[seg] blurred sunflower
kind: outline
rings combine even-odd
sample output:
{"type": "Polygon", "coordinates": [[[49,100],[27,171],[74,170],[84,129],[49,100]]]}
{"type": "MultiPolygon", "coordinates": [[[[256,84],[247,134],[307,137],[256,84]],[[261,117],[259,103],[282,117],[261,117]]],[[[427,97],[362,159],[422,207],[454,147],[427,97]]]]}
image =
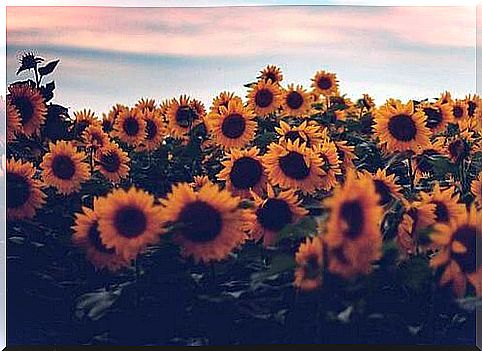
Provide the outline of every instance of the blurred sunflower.
{"type": "Polygon", "coordinates": [[[116,143],[110,143],[105,146],[97,151],[95,155],[95,160],[97,164],[94,169],[97,170],[109,180],[112,182],[117,183],[123,179],[128,177],[130,168],[129,165],[130,160],[127,153],[122,150],[116,143]]]}
{"type": "Polygon", "coordinates": [[[203,112],[200,109],[201,105],[193,106],[193,102],[187,95],[181,95],[179,99],[172,99],[166,112],[166,116],[168,121],[168,125],[169,133],[174,137],[180,139],[185,139],[187,134],[191,128],[201,123],[204,117],[200,112],[203,112]]]}
{"type": "Polygon", "coordinates": [[[88,164],[85,161],[86,156],[84,152],[78,151],[74,145],[70,142],[64,141],[49,144],[49,152],[44,156],[40,166],[42,170],[42,179],[46,185],[55,187],[61,194],[67,195],[79,190],[82,183],[88,180],[90,176],[88,164]]]}
{"type": "Polygon", "coordinates": [[[111,141],[109,137],[103,130],[101,126],[95,125],[89,125],[82,134],[82,140],[88,148],[92,148],[96,150],[105,146],[111,141]]]}
{"type": "Polygon", "coordinates": [[[154,197],[143,190],[133,187],[128,190],[121,189],[117,189],[110,193],[105,197],[99,199],[95,207],[98,217],[98,226],[102,243],[108,248],[114,248],[117,254],[126,260],[134,259],[147,245],[156,243],[163,232],[161,225],[162,220],[161,207],[154,204],[154,197]]]}
{"type": "Polygon", "coordinates": [[[164,221],[173,226],[174,240],[181,246],[182,254],[187,257],[192,256],[195,262],[206,262],[225,259],[232,251],[244,243],[247,237],[245,233],[250,222],[255,219],[250,210],[240,208],[240,199],[231,195],[229,191],[220,189],[217,185],[207,182],[197,191],[185,183],[175,185],[165,199],[160,200],[164,207],[163,211],[164,221]]]}
{"type": "Polygon", "coordinates": [[[225,92],[222,92],[217,96],[213,99],[213,102],[210,108],[210,113],[213,114],[217,114],[221,113],[220,108],[222,106],[227,109],[230,101],[235,100],[241,104],[242,104],[242,99],[234,94],[235,93],[223,91],[225,92]]]}
{"type": "Polygon", "coordinates": [[[482,170],[478,175],[476,179],[471,182],[471,191],[475,198],[475,202],[477,203],[479,207],[482,207],[482,170]]]}
{"type": "Polygon", "coordinates": [[[307,121],[303,121],[300,125],[296,126],[292,126],[285,122],[281,120],[279,123],[279,127],[275,127],[275,130],[280,137],[279,139],[280,143],[285,143],[289,141],[294,142],[298,139],[300,144],[305,143],[308,148],[319,146],[326,135],[321,131],[321,127],[316,124],[310,124],[309,125],[307,121]]]}
{"type": "Polygon", "coordinates": [[[454,122],[458,123],[467,119],[468,119],[468,108],[466,102],[463,100],[455,100],[451,105],[451,110],[454,122]]]}
{"type": "Polygon", "coordinates": [[[136,108],[121,110],[114,124],[114,129],[112,132],[112,137],[117,137],[123,142],[129,145],[133,146],[137,146],[141,144],[145,139],[146,133],[146,123],[140,110],[136,108]]]}
{"type": "Polygon", "coordinates": [[[103,114],[102,125],[104,132],[109,133],[113,130],[114,124],[121,111],[126,110],[128,110],[128,107],[124,105],[120,104],[115,104],[111,109],[108,113],[109,114],[103,114]]]}
{"type": "Polygon", "coordinates": [[[247,150],[238,150],[234,149],[227,155],[229,159],[225,161],[221,162],[224,168],[220,172],[217,177],[218,179],[226,182],[226,188],[235,195],[249,198],[251,190],[259,194],[265,187],[267,182],[265,172],[259,155],[259,151],[255,146],[247,150]]]}
{"type": "Polygon", "coordinates": [[[135,108],[139,109],[142,113],[148,112],[154,112],[156,108],[156,104],[154,99],[145,98],[141,98],[135,105],[135,108]]]}
{"type": "Polygon", "coordinates": [[[264,246],[270,246],[275,244],[279,233],[286,225],[297,223],[302,217],[307,215],[308,211],[301,206],[301,201],[297,196],[294,190],[281,191],[276,194],[271,185],[268,185],[266,196],[262,197],[254,192],[252,194],[256,207],[256,219],[250,223],[249,231],[251,238],[257,241],[263,239],[264,246]]]}
{"type": "Polygon", "coordinates": [[[340,161],[338,155],[336,144],[328,139],[324,139],[321,146],[315,148],[314,151],[323,161],[323,165],[322,168],[325,173],[322,177],[320,188],[327,191],[332,189],[337,183],[337,176],[340,176],[342,174],[340,166],[340,161]]]}
{"type": "Polygon", "coordinates": [[[359,175],[362,177],[367,177],[373,180],[375,187],[375,189],[380,198],[379,205],[384,206],[390,203],[394,199],[401,199],[402,197],[401,191],[402,187],[398,184],[396,182],[397,179],[395,174],[387,175],[387,170],[378,169],[375,174],[371,174],[371,173],[365,170],[359,175]]]}
{"type": "Polygon", "coordinates": [[[267,65],[261,72],[260,70],[260,74],[257,78],[267,83],[270,82],[273,84],[278,84],[283,80],[283,76],[280,68],[274,65],[267,65]]]}
{"type": "Polygon", "coordinates": [[[320,95],[329,96],[338,93],[338,82],[336,76],[336,74],[327,72],[322,70],[317,72],[312,80],[313,81],[312,85],[313,91],[316,95],[320,95]]]}
{"type": "Polygon", "coordinates": [[[450,285],[454,293],[458,297],[463,297],[466,293],[468,281],[474,288],[478,297],[482,296],[482,268],[476,254],[482,249],[480,214],[473,204],[470,209],[454,221],[449,224],[437,224],[434,228],[434,232],[431,236],[432,241],[442,249],[431,259],[431,266],[434,268],[443,268],[443,273],[440,279],[440,286],[450,285]]]}
{"type": "Polygon", "coordinates": [[[41,189],[41,182],[35,178],[36,170],[32,163],[13,159],[9,159],[6,163],[6,195],[7,219],[12,220],[25,219],[34,217],[37,210],[42,207],[45,202],[45,195],[41,189]]]}
{"type": "Polygon", "coordinates": [[[193,178],[193,182],[191,183],[190,184],[192,188],[196,191],[200,189],[201,187],[210,182],[209,177],[205,175],[201,175],[203,176],[194,176],[193,178]]]}
{"type": "Polygon", "coordinates": [[[224,148],[230,149],[233,148],[240,148],[246,145],[253,140],[257,125],[255,121],[253,121],[254,115],[239,102],[235,100],[231,100],[228,105],[228,108],[220,107],[220,113],[213,116],[211,113],[208,124],[209,131],[213,138],[214,142],[224,148]]]}
{"type": "Polygon", "coordinates": [[[22,133],[22,127],[20,117],[18,112],[16,108],[7,100],[6,105],[6,141],[9,142],[14,140],[18,134],[22,133]]]}
{"type": "Polygon", "coordinates": [[[301,243],[295,255],[295,259],[297,266],[295,273],[294,286],[303,291],[312,291],[320,288],[322,284],[324,262],[323,241],[319,236],[312,238],[307,237],[304,243],[301,243]]]}
{"type": "Polygon", "coordinates": [[[301,85],[294,86],[294,84],[289,84],[286,90],[282,90],[281,101],[283,112],[282,116],[300,117],[304,117],[308,116],[311,110],[311,104],[312,100],[311,97],[301,85]]]}
{"type": "Polygon", "coordinates": [[[280,107],[281,103],[281,93],[280,89],[277,85],[270,82],[259,81],[256,85],[252,86],[248,92],[248,108],[253,111],[256,115],[261,116],[265,116],[274,112],[280,107]]]}
{"type": "Polygon", "coordinates": [[[429,203],[435,205],[435,221],[438,223],[448,223],[458,220],[456,219],[465,214],[465,205],[459,202],[460,195],[456,193],[455,187],[449,187],[445,189],[441,189],[439,183],[437,182],[431,192],[420,192],[420,200],[423,205],[429,203]]]}
{"type": "Polygon", "coordinates": [[[449,122],[451,122],[453,117],[450,108],[449,104],[442,104],[438,102],[432,103],[425,102],[420,105],[420,109],[425,115],[427,117],[426,122],[426,126],[435,134],[441,132],[445,130],[449,122]]]}
{"type": "Polygon", "coordinates": [[[92,125],[102,127],[102,122],[96,118],[95,113],[89,109],[82,109],[84,110],[75,111],[73,115],[74,115],[74,132],[77,137],[81,137],[86,128],[92,125]]]}
{"type": "MultiPolygon", "coordinates": [[[[106,247],[102,241],[98,225],[98,214],[93,210],[86,207],[82,207],[82,213],[76,213],[75,218],[75,224],[72,228],[74,232],[72,238],[73,243],[85,250],[87,259],[98,269],[102,269],[106,268],[111,271],[116,271],[130,264],[129,260],[125,260],[120,256],[116,254],[115,249],[106,247]]],[[[97,198],[94,201],[94,210],[96,206],[97,198]]]]}
{"type": "Polygon", "coordinates": [[[375,123],[374,128],[375,135],[379,138],[381,144],[390,152],[397,152],[409,150],[416,152],[420,149],[424,149],[430,146],[430,131],[426,126],[426,116],[420,111],[414,112],[414,106],[412,100],[406,104],[403,104],[398,101],[391,102],[393,103],[388,102],[374,112],[375,123]]]}
{"type": "Polygon", "coordinates": [[[143,113],[146,124],[146,136],[142,143],[142,146],[138,149],[143,150],[152,151],[157,150],[160,146],[163,140],[164,136],[164,125],[158,111],[150,112],[152,111],[147,111],[143,113]]]}
{"type": "MultiPolygon", "coordinates": [[[[44,99],[41,94],[37,89],[31,87],[27,84],[13,84],[8,87],[7,103],[15,109],[21,124],[21,132],[28,137],[38,135],[40,131],[41,125],[43,125],[45,121],[47,113],[47,108],[44,99]]],[[[10,119],[12,118],[12,114],[10,113],[10,119]]],[[[11,120],[7,122],[13,122],[11,120]]]]}
{"type": "Polygon", "coordinates": [[[371,271],[372,263],[381,257],[382,238],[380,228],[382,209],[379,205],[380,199],[373,182],[367,178],[357,179],[355,172],[349,172],[344,184],[335,188],[333,196],[325,200],[324,204],[330,212],[324,239],[328,249],[328,269],[333,273],[346,278],[351,278],[358,274],[367,274],[371,271]]]}
{"type": "Polygon", "coordinates": [[[323,161],[314,151],[306,147],[306,144],[300,144],[298,139],[294,142],[289,140],[284,144],[271,143],[268,147],[268,151],[263,157],[263,163],[267,171],[268,178],[271,184],[278,185],[282,188],[287,189],[297,189],[304,193],[308,193],[320,188],[323,182],[322,177],[327,174],[323,169],[323,161]]]}
{"type": "Polygon", "coordinates": [[[338,157],[341,163],[342,169],[346,172],[347,170],[354,169],[355,167],[354,162],[353,160],[357,158],[356,154],[355,153],[355,146],[350,145],[349,146],[347,141],[341,140],[343,141],[335,141],[335,144],[337,148],[338,157]]]}

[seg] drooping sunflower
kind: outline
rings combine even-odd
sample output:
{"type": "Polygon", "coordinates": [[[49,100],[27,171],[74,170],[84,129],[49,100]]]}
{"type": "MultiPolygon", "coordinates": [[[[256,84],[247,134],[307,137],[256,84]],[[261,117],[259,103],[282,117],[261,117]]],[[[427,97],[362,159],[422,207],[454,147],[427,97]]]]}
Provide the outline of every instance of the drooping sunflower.
{"type": "Polygon", "coordinates": [[[427,117],[426,122],[426,126],[435,134],[444,131],[453,118],[450,108],[449,104],[442,104],[438,102],[433,103],[425,102],[418,107],[425,115],[427,117]]]}
{"type": "Polygon", "coordinates": [[[127,153],[120,148],[116,143],[110,143],[105,146],[97,151],[95,155],[95,159],[96,163],[95,170],[97,170],[109,180],[112,182],[117,183],[123,179],[128,177],[130,168],[129,165],[130,160],[127,153]]]}
{"type": "Polygon", "coordinates": [[[242,99],[234,94],[233,92],[229,92],[223,91],[225,92],[222,92],[217,96],[213,99],[213,102],[210,108],[210,113],[214,114],[218,114],[221,112],[220,109],[221,106],[228,108],[229,103],[231,100],[235,100],[242,104],[242,99]]]}
{"type": "Polygon", "coordinates": [[[154,99],[144,98],[142,98],[136,103],[135,108],[139,109],[140,111],[144,113],[148,111],[153,112],[154,112],[156,108],[156,104],[154,99]]]}
{"type": "Polygon", "coordinates": [[[300,144],[304,143],[310,148],[318,146],[321,144],[326,134],[322,130],[320,126],[316,124],[308,124],[308,121],[303,121],[300,125],[296,126],[292,126],[285,122],[281,120],[279,124],[279,127],[275,127],[275,130],[280,137],[280,143],[286,143],[289,139],[293,142],[299,140],[300,144]]]}
{"type": "Polygon", "coordinates": [[[477,203],[479,207],[482,207],[482,172],[480,172],[477,178],[471,182],[471,191],[475,198],[475,202],[477,203]]]}
{"type": "Polygon", "coordinates": [[[143,114],[146,124],[146,136],[142,143],[141,150],[153,151],[159,148],[162,142],[165,132],[165,127],[161,118],[157,111],[152,112],[148,110],[143,114]]]}
{"type": "Polygon", "coordinates": [[[375,119],[374,131],[380,142],[389,152],[397,152],[410,150],[415,152],[420,149],[424,149],[430,146],[430,131],[426,125],[426,116],[420,111],[414,112],[413,100],[404,105],[397,100],[391,103],[387,102],[385,105],[374,111],[374,121],[375,119]]]}
{"type": "Polygon", "coordinates": [[[18,84],[13,84],[8,87],[7,101],[9,105],[13,106],[17,112],[21,123],[21,132],[27,136],[27,137],[39,134],[41,126],[44,124],[47,113],[47,108],[44,99],[38,90],[25,83],[18,84]]]}
{"type": "Polygon", "coordinates": [[[443,273],[439,281],[440,286],[450,286],[457,297],[463,297],[466,293],[468,281],[473,286],[478,297],[482,296],[482,267],[479,260],[477,260],[477,254],[482,248],[482,239],[480,236],[482,232],[482,228],[480,220],[480,211],[478,212],[473,204],[470,209],[454,221],[449,224],[437,224],[434,228],[434,232],[431,236],[433,243],[442,249],[431,259],[431,266],[434,268],[443,268],[443,273]]]}
{"type": "Polygon", "coordinates": [[[355,169],[354,161],[357,157],[355,153],[355,146],[349,145],[348,146],[348,141],[343,140],[341,141],[335,141],[335,142],[337,149],[338,157],[341,163],[342,168],[345,172],[351,169],[355,169]]]}
{"type": "Polygon", "coordinates": [[[263,157],[263,164],[265,165],[270,183],[274,185],[278,185],[284,189],[295,189],[307,193],[311,192],[322,187],[323,182],[322,177],[327,174],[323,169],[323,160],[311,149],[306,147],[306,144],[300,144],[299,139],[294,142],[288,140],[285,144],[272,143],[269,145],[267,153],[263,157]]]}
{"type": "Polygon", "coordinates": [[[456,99],[451,105],[451,110],[453,118],[453,121],[457,123],[464,121],[469,118],[468,117],[468,108],[467,104],[464,100],[460,100],[456,99]]]}
{"type": "Polygon", "coordinates": [[[274,112],[280,107],[281,103],[281,92],[279,86],[270,82],[259,81],[256,85],[252,86],[248,92],[247,99],[248,97],[248,108],[253,111],[256,115],[261,116],[265,116],[274,112]]]}
{"type": "Polygon", "coordinates": [[[378,169],[373,175],[367,171],[362,172],[361,177],[367,177],[373,180],[375,187],[375,189],[380,198],[379,206],[384,206],[390,203],[394,199],[401,199],[402,197],[401,191],[402,187],[396,183],[397,179],[395,174],[387,175],[387,170],[378,169]]]}
{"type": "Polygon", "coordinates": [[[256,207],[256,220],[252,221],[249,228],[250,237],[256,241],[263,239],[264,246],[271,246],[276,242],[279,232],[287,225],[296,223],[309,212],[301,206],[301,201],[296,194],[294,190],[281,191],[276,193],[271,185],[267,185],[267,195],[263,197],[253,192],[252,194],[256,207]]]}
{"type": "Polygon", "coordinates": [[[143,190],[133,187],[128,190],[121,189],[117,189],[110,193],[105,197],[99,199],[94,209],[98,214],[98,226],[102,243],[108,248],[114,248],[117,254],[124,259],[129,260],[134,259],[147,245],[156,243],[163,232],[161,224],[162,220],[161,207],[154,204],[154,197],[143,190]]]}
{"type": "MultiPolygon", "coordinates": [[[[98,216],[95,211],[87,207],[82,207],[82,213],[76,213],[75,225],[72,228],[74,232],[72,238],[73,243],[85,250],[87,259],[98,269],[102,269],[106,268],[112,271],[116,271],[129,265],[130,261],[125,259],[116,253],[115,249],[106,247],[102,241],[98,225],[98,216]]],[[[97,198],[94,202],[94,209],[97,202],[97,198]]]]}
{"type": "Polygon", "coordinates": [[[383,208],[379,206],[380,198],[376,191],[374,183],[370,179],[364,178],[358,179],[354,172],[349,172],[345,183],[335,189],[332,197],[326,199],[324,203],[330,212],[324,239],[328,249],[328,269],[333,273],[346,278],[350,278],[359,274],[367,274],[371,271],[372,263],[381,257],[382,238],[380,230],[380,225],[383,208]]]}
{"type": "Polygon", "coordinates": [[[75,111],[73,115],[74,115],[74,132],[76,136],[80,138],[86,128],[92,125],[102,127],[102,122],[97,118],[92,110],[88,109],[82,109],[84,110],[75,111]]]}
{"type": "Polygon", "coordinates": [[[146,133],[146,121],[144,120],[142,112],[136,108],[121,110],[114,124],[114,129],[112,132],[112,137],[117,137],[123,142],[129,145],[133,146],[137,146],[141,144],[145,139],[146,133]]]}
{"type": "Polygon", "coordinates": [[[323,241],[321,237],[317,236],[312,238],[307,237],[305,243],[301,243],[295,255],[295,259],[297,266],[295,273],[294,286],[303,291],[312,291],[321,287],[322,283],[324,263],[323,241]]]}
{"type": "Polygon", "coordinates": [[[247,150],[238,150],[234,149],[227,155],[229,159],[221,162],[224,167],[218,175],[218,179],[226,182],[226,188],[235,195],[249,198],[251,190],[257,193],[259,193],[265,188],[267,180],[264,168],[259,155],[259,151],[255,146],[247,150]]]}
{"type": "Polygon", "coordinates": [[[109,114],[103,114],[102,125],[104,132],[109,133],[112,131],[116,120],[122,110],[128,110],[128,107],[124,105],[120,104],[115,104],[111,109],[108,113],[109,114]]]}
{"type": "Polygon", "coordinates": [[[270,82],[274,84],[279,84],[283,80],[283,76],[280,68],[274,65],[267,65],[261,72],[260,70],[260,75],[256,78],[265,82],[270,82]]]}
{"type": "Polygon", "coordinates": [[[240,198],[232,196],[228,190],[222,190],[215,184],[208,182],[197,191],[186,183],[175,185],[165,199],[160,200],[164,207],[163,212],[165,223],[173,225],[174,239],[181,247],[182,254],[187,257],[192,256],[196,262],[207,262],[225,259],[232,251],[244,243],[247,237],[246,232],[248,228],[248,224],[254,220],[254,216],[250,210],[240,208],[240,198]]]}
{"type": "Polygon", "coordinates": [[[42,179],[46,185],[55,187],[61,194],[67,195],[79,190],[82,183],[89,179],[90,173],[88,165],[85,161],[86,157],[85,153],[77,150],[75,146],[70,142],[64,141],[58,141],[55,144],[50,142],[49,151],[44,157],[39,167],[43,170],[42,179]]]}
{"type": "Polygon", "coordinates": [[[338,82],[336,74],[327,72],[322,70],[317,72],[312,80],[313,81],[312,85],[313,91],[316,95],[320,95],[329,96],[338,93],[338,82]]]}
{"type": "Polygon", "coordinates": [[[12,220],[25,219],[34,217],[36,212],[45,202],[45,195],[41,189],[41,182],[35,178],[36,170],[32,163],[13,159],[9,159],[6,163],[6,195],[7,219],[12,220]]]}
{"type": "Polygon", "coordinates": [[[89,125],[82,134],[82,139],[86,146],[92,148],[96,150],[105,146],[110,142],[109,136],[103,131],[102,127],[95,125],[89,125]]]}
{"type": "Polygon", "coordinates": [[[309,115],[311,108],[312,98],[301,85],[294,86],[294,84],[289,84],[287,89],[283,90],[282,93],[281,98],[283,113],[284,116],[299,117],[305,117],[309,115]]]}
{"type": "Polygon", "coordinates": [[[6,105],[6,141],[9,142],[15,139],[16,135],[21,133],[22,127],[20,117],[18,112],[16,108],[7,100],[6,105]]]}
{"type": "Polygon", "coordinates": [[[325,173],[322,177],[320,188],[328,191],[332,189],[337,183],[337,176],[340,176],[342,174],[340,166],[340,161],[338,155],[336,144],[327,138],[323,140],[322,144],[314,149],[314,152],[323,160],[323,164],[322,168],[325,173]]]}
{"type": "Polygon", "coordinates": [[[211,113],[208,124],[209,131],[213,138],[214,142],[224,148],[230,149],[243,147],[253,140],[257,125],[253,119],[254,115],[239,102],[235,100],[231,100],[228,105],[228,108],[220,107],[220,113],[213,116],[211,113]]]}
{"type": "Polygon", "coordinates": [[[459,202],[460,194],[456,193],[455,187],[449,187],[445,189],[441,189],[438,181],[431,192],[420,192],[420,200],[422,204],[430,203],[435,205],[435,221],[438,223],[449,223],[457,220],[459,217],[464,215],[465,211],[465,205],[459,202]]]}
{"type": "Polygon", "coordinates": [[[200,109],[200,105],[195,105],[189,97],[185,95],[181,95],[179,99],[172,99],[166,112],[166,116],[168,120],[168,125],[169,133],[174,137],[180,139],[185,139],[191,128],[203,122],[204,115],[200,109]]]}

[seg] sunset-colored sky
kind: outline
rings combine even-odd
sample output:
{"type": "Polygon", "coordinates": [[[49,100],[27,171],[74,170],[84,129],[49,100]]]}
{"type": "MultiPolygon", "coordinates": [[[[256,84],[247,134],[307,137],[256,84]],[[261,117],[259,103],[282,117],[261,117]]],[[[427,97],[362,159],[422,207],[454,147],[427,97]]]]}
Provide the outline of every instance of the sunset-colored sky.
{"type": "Polygon", "coordinates": [[[209,105],[213,97],[223,90],[233,91],[242,96],[247,95],[243,84],[254,80],[259,70],[268,64],[276,64],[282,68],[286,83],[300,83],[307,87],[315,71],[321,69],[337,72],[342,93],[355,98],[366,92],[371,93],[379,103],[391,96],[403,99],[437,96],[441,91],[451,90],[457,97],[475,91],[475,59],[476,21],[474,7],[429,7],[272,6],[264,7],[166,8],[50,7],[7,7],[7,83],[14,80],[19,57],[22,52],[33,50],[47,60],[60,58],[61,62],[53,78],[57,84],[56,101],[74,110],[86,107],[104,113],[116,102],[132,104],[142,97],[161,99],[186,94],[199,98],[209,105]]]}

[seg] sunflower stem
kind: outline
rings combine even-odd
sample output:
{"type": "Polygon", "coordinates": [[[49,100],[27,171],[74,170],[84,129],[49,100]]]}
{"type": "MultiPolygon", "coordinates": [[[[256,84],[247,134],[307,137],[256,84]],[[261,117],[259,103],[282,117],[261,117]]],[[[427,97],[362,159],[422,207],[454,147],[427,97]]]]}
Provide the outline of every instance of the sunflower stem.
{"type": "Polygon", "coordinates": [[[415,177],[412,164],[412,155],[413,154],[409,153],[407,158],[408,162],[408,174],[410,181],[410,192],[413,193],[414,189],[414,179],[415,177]]]}
{"type": "Polygon", "coordinates": [[[34,69],[36,83],[36,87],[39,88],[40,83],[39,76],[37,68],[37,64],[35,64],[34,69]]]}

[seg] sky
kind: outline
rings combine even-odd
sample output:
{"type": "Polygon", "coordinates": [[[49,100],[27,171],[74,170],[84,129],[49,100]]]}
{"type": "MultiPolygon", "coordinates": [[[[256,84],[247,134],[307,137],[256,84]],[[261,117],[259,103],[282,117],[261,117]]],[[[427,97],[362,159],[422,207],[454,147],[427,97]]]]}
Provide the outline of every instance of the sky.
{"type": "MultiPolygon", "coordinates": [[[[285,83],[301,84],[308,88],[317,69],[337,73],[341,92],[355,99],[365,92],[373,96],[378,104],[391,96],[404,100],[438,96],[443,90],[450,90],[456,97],[475,92],[475,59],[476,21],[474,7],[275,6],[257,7],[173,8],[93,7],[7,7],[7,83],[28,75],[15,76],[19,58],[23,52],[32,50],[47,60],[60,58],[61,62],[53,76],[57,87],[54,101],[72,109],[91,108],[100,114],[116,103],[134,104],[140,98],[147,97],[159,100],[186,94],[202,100],[208,107],[215,95],[224,90],[233,91],[244,98],[246,90],[243,85],[254,80],[262,68],[269,64],[278,65],[283,71],[285,83]]],[[[278,4],[290,1],[270,1],[278,4]]]]}

